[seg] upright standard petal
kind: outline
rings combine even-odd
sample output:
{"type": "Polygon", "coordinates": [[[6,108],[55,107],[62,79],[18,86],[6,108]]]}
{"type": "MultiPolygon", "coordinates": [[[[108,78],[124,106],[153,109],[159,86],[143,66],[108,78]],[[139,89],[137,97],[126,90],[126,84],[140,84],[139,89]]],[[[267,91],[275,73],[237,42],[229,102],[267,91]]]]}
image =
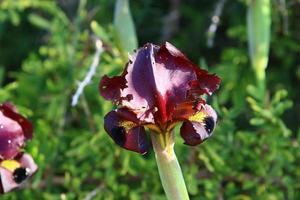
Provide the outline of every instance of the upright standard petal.
{"type": "Polygon", "coordinates": [[[146,133],[144,127],[142,126],[134,113],[125,108],[121,108],[114,111],[109,112],[104,119],[104,127],[106,131],[114,141],[115,143],[124,148],[129,150],[143,154],[147,152],[148,148],[148,145],[146,133]]]}
{"type": "Polygon", "coordinates": [[[188,79],[183,83],[187,84],[191,87],[187,87],[188,91],[184,91],[186,96],[188,94],[185,92],[195,93],[196,91],[197,97],[205,93],[209,95],[211,95],[219,86],[221,80],[220,79],[217,75],[213,74],[209,74],[208,71],[201,69],[196,65],[189,60],[186,56],[170,43],[166,42],[165,44],[161,46],[159,51],[156,57],[161,58],[163,58],[164,62],[163,62],[166,67],[166,68],[170,68],[174,70],[182,70],[192,72],[193,76],[192,80],[188,79]]]}
{"type": "Polygon", "coordinates": [[[184,122],[183,123],[180,129],[180,133],[185,142],[185,144],[193,146],[201,143],[205,140],[212,135],[217,119],[217,115],[215,111],[214,111],[212,107],[206,104],[197,112],[194,115],[190,116],[188,120],[184,122]]]}
{"type": "Polygon", "coordinates": [[[6,193],[16,188],[21,184],[29,177],[30,177],[36,172],[38,168],[32,158],[29,154],[23,154],[14,159],[4,160],[0,161],[0,193],[6,193]]]}

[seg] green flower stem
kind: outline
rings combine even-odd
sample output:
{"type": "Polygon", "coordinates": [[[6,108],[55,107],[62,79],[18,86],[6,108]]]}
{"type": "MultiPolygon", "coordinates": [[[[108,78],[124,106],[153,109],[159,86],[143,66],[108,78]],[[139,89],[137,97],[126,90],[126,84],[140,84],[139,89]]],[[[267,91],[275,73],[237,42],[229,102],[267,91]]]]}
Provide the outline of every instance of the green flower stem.
{"type": "Polygon", "coordinates": [[[182,173],[181,169],[174,151],[174,136],[173,132],[169,132],[165,133],[154,133],[150,134],[154,150],[160,177],[166,195],[169,200],[189,200],[188,194],[182,173]]]}

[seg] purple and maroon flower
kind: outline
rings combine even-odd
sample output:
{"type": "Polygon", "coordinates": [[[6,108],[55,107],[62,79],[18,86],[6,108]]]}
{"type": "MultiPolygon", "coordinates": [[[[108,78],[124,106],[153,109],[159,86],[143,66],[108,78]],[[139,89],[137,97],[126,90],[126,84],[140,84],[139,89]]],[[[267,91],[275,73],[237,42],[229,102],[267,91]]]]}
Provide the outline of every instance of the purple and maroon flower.
{"type": "Polygon", "coordinates": [[[193,64],[188,58],[175,47],[169,43],[159,46],[149,43],[139,49],[130,57],[125,69],[121,75],[110,78],[105,75],[102,79],[99,86],[100,93],[103,97],[119,106],[119,108],[110,112],[105,116],[104,123],[104,127],[107,132],[118,145],[126,149],[140,153],[146,153],[148,146],[147,138],[145,128],[149,128],[155,134],[162,134],[172,130],[176,124],[183,122],[180,131],[182,137],[187,145],[196,145],[201,143],[211,135],[214,129],[217,119],[217,113],[200,97],[205,94],[210,95],[219,87],[220,82],[220,78],[214,74],[210,74],[205,70],[200,69],[197,65],[193,64]]]}
{"type": "Polygon", "coordinates": [[[32,158],[29,154],[25,154],[23,150],[26,140],[32,139],[32,126],[30,122],[24,117],[18,113],[13,105],[8,103],[3,103],[5,104],[0,104],[0,193],[4,193],[8,192],[17,187],[25,180],[32,175],[37,171],[37,166],[34,162],[32,158]]]}

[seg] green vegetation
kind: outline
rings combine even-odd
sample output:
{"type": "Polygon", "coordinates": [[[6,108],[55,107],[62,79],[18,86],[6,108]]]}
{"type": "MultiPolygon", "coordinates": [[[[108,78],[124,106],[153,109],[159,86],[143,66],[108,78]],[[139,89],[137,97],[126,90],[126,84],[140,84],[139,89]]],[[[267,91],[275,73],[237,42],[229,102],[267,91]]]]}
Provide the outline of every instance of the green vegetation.
{"type": "MultiPolygon", "coordinates": [[[[267,13],[259,13],[255,0],[243,1],[175,1],[130,1],[131,16],[119,8],[114,14],[115,1],[105,0],[44,1],[34,0],[1,0],[0,8],[0,102],[10,101],[17,105],[20,112],[28,117],[34,125],[34,139],[28,143],[27,150],[32,155],[39,166],[39,172],[19,190],[3,195],[0,199],[134,199],[165,199],[158,173],[153,151],[143,156],[117,147],[103,129],[103,116],[112,109],[112,103],[105,101],[98,93],[98,83],[104,74],[115,75],[121,72],[127,59],[128,51],[147,42],[160,43],[164,40],[168,40],[184,52],[196,63],[212,72],[217,73],[222,79],[221,87],[209,101],[219,114],[219,121],[213,137],[199,146],[193,147],[185,146],[177,130],[175,150],[183,171],[190,198],[197,200],[201,199],[262,200],[300,199],[300,89],[300,51],[299,0],[277,1],[260,0],[267,13]],[[100,38],[104,47],[99,66],[90,84],[86,86],[76,106],[71,106],[72,96],[90,68],[95,52],[95,38],[100,38]],[[219,19],[220,23],[216,32],[207,34],[215,6],[225,3],[219,19]],[[255,48],[263,43],[263,49],[255,53],[255,48]],[[269,60],[267,67],[259,62],[260,59],[264,61],[269,60]],[[251,60],[248,51],[248,40],[250,44],[251,60]]],[[[127,6],[126,2],[120,3],[118,7],[127,6]]]]}

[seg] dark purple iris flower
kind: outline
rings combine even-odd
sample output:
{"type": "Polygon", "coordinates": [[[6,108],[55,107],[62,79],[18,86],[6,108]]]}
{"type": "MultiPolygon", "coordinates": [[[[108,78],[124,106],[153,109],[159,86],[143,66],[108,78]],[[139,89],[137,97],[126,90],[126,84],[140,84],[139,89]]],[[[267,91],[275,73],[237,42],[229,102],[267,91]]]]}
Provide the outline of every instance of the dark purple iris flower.
{"type": "Polygon", "coordinates": [[[117,144],[126,149],[140,153],[146,153],[148,145],[145,129],[146,127],[156,134],[163,134],[172,130],[176,124],[183,122],[180,131],[182,137],[187,145],[196,145],[201,143],[211,135],[217,120],[216,112],[200,96],[204,94],[210,95],[219,87],[220,81],[219,77],[206,71],[201,69],[190,61],[187,57],[167,41],[163,46],[159,46],[149,43],[139,49],[130,57],[125,69],[121,75],[110,78],[105,75],[100,82],[99,89],[101,94],[105,99],[110,100],[119,106],[119,108],[110,112],[105,116],[104,123],[104,128],[117,144]]]}
{"type": "Polygon", "coordinates": [[[24,117],[17,113],[16,109],[13,105],[8,103],[3,103],[5,104],[0,104],[0,193],[4,193],[8,192],[17,187],[26,179],[32,175],[37,171],[37,166],[30,155],[23,152],[23,149],[25,145],[25,141],[32,138],[32,126],[30,122],[24,117]]]}

